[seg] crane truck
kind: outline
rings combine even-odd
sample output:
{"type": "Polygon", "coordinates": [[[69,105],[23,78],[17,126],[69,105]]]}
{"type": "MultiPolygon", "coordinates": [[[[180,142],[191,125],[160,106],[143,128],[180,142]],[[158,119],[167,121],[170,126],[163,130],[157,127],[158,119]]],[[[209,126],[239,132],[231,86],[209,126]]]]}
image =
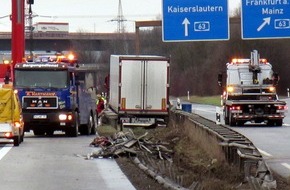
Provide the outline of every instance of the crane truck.
{"type": "Polygon", "coordinates": [[[224,86],[222,73],[218,75],[218,84],[224,88],[223,94],[221,97],[221,101],[225,124],[232,126],[239,125],[243,125],[247,122],[256,123],[264,123],[270,126],[276,125],[277,126],[282,126],[284,117],[287,110],[286,101],[279,100],[276,89],[279,79],[278,74],[273,71],[272,66],[266,59],[261,59],[257,50],[251,51],[251,58],[241,59],[234,59],[229,63],[227,63],[226,78],[226,83],[224,86]]]}
{"type": "Polygon", "coordinates": [[[62,55],[44,55],[29,59],[29,61],[15,64],[14,71],[14,87],[18,90],[18,94],[21,101],[22,107],[25,131],[33,130],[35,135],[51,135],[57,130],[65,132],[68,136],[77,137],[79,132],[84,135],[96,134],[96,126],[97,120],[95,108],[96,108],[93,88],[88,86],[87,83],[93,83],[90,81],[86,81],[87,77],[83,76],[78,71],[78,66],[77,59],[70,54],[66,56],[62,55]]]}

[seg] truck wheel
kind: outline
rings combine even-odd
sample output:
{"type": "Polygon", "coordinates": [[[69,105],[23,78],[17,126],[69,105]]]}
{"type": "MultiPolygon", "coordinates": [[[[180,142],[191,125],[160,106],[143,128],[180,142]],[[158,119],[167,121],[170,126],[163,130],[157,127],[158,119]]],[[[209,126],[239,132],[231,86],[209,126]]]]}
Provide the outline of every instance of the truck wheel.
{"type": "Polygon", "coordinates": [[[87,124],[81,126],[81,127],[80,131],[81,135],[90,135],[93,127],[93,119],[91,115],[90,114],[87,124]]]}
{"type": "Polygon", "coordinates": [[[167,126],[169,122],[169,116],[165,116],[167,117],[164,117],[164,121],[167,126]]]}
{"type": "Polygon", "coordinates": [[[84,132],[83,130],[84,135],[90,135],[94,126],[93,125],[93,118],[90,114],[89,120],[88,118],[88,123],[82,127],[85,127],[83,128],[84,132]]]}
{"type": "Polygon", "coordinates": [[[24,131],[26,132],[30,132],[30,128],[28,123],[24,123],[24,131]]]}
{"type": "Polygon", "coordinates": [[[46,131],[46,135],[49,136],[53,136],[54,132],[54,130],[52,129],[47,129],[46,131]]]}
{"type": "Polygon", "coordinates": [[[225,123],[227,125],[229,125],[229,117],[224,117],[225,123]]]}
{"type": "Polygon", "coordinates": [[[20,137],[21,142],[25,141],[24,140],[24,132],[25,134],[24,130],[23,133],[20,137]]]}
{"type": "Polygon", "coordinates": [[[96,127],[97,127],[96,121],[97,120],[95,115],[95,117],[91,116],[92,118],[92,123],[91,134],[94,135],[95,135],[97,131],[96,127]]]}
{"type": "Polygon", "coordinates": [[[282,126],[283,124],[283,120],[278,120],[275,122],[276,126],[282,126]]]}
{"type": "Polygon", "coordinates": [[[33,131],[34,135],[39,136],[41,135],[42,137],[45,133],[45,131],[41,129],[34,129],[33,131]]]}
{"type": "Polygon", "coordinates": [[[236,126],[236,122],[234,118],[233,119],[231,112],[229,115],[229,125],[232,126],[236,126]]]}
{"type": "Polygon", "coordinates": [[[238,126],[244,126],[245,122],[243,121],[239,121],[237,122],[238,126]]]}
{"type": "Polygon", "coordinates": [[[21,139],[20,141],[20,136],[14,136],[13,138],[13,142],[14,146],[19,146],[21,139]]]}
{"type": "Polygon", "coordinates": [[[226,125],[229,125],[229,119],[228,115],[229,113],[228,109],[226,110],[225,110],[223,114],[224,114],[224,120],[226,125]]]}
{"type": "Polygon", "coordinates": [[[268,126],[273,126],[274,125],[274,121],[270,120],[268,120],[267,125],[268,126]]]}
{"type": "Polygon", "coordinates": [[[75,123],[70,128],[66,130],[66,135],[72,137],[76,137],[78,136],[79,124],[79,115],[76,111],[74,115],[75,117],[75,123]]]}

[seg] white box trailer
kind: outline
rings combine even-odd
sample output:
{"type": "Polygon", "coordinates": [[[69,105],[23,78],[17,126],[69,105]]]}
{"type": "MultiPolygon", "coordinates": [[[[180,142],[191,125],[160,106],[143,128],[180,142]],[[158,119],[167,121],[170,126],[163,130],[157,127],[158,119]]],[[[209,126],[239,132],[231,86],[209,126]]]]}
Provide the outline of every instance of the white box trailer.
{"type": "Polygon", "coordinates": [[[111,55],[110,64],[110,82],[109,105],[113,111],[117,113],[120,120],[124,125],[150,125],[161,119],[165,120],[168,118],[169,104],[169,73],[170,59],[162,56],[140,55],[141,56],[133,55],[111,55]]]}

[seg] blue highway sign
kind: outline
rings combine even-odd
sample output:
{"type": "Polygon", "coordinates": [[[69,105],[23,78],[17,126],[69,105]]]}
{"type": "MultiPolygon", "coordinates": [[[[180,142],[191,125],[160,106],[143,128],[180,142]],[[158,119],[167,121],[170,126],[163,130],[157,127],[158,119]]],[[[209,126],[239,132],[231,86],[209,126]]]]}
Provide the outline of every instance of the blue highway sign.
{"type": "Polygon", "coordinates": [[[228,0],[163,0],[163,19],[162,23],[163,41],[167,42],[190,41],[200,41],[229,40],[229,27],[228,4],[228,0]]]}
{"type": "Polygon", "coordinates": [[[259,39],[280,38],[290,38],[290,0],[242,0],[242,39],[259,39]]]}

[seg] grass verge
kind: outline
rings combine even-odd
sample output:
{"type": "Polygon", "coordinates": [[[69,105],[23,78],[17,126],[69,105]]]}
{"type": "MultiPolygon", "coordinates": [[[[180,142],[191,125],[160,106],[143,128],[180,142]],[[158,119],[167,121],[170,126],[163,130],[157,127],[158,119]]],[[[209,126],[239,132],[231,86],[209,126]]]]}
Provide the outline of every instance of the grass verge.
{"type": "Polygon", "coordinates": [[[184,101],[188,101],[192,103],[196,103],[212,105],[219,106],[221,105],[221,102],[220,95],[216,95],[218,96],[190,96],[188,100],[188,97],[180,97],[180,99],[184,101]]]}

